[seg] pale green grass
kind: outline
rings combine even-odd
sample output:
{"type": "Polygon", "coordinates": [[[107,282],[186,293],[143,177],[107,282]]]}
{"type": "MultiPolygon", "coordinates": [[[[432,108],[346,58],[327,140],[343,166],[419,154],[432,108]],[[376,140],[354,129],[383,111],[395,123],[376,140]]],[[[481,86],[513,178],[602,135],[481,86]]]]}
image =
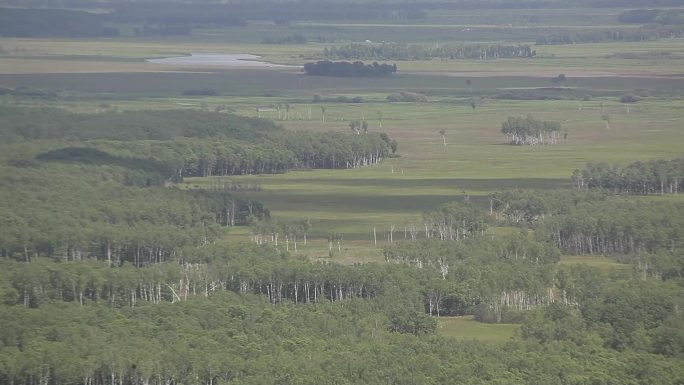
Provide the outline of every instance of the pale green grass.
{"type": "Polygon", "coordinates": [[[561,259],[560,264],[567,265],[581,264],[597,268],[605,271],[628,270],[632,269],[630,265],[618,263],[613,259],[609,257],[592,256],[584,255],[578,256],[562,256],[561,259]]]}
{"type": "Polygon", "coordinates": [[[485,324],[474,320],[472,316],[464,316],[460,317],[442,317],[438,318],[438,325],[437,332],[441,335],[455,338],[463,340],[469,340],[474,339],[479,341],[494,342],[505,342],[514,338],[515,334],[519,327],[517,324],[485,324]]]}
{"type": "MultiPolygon", "coordinates": [[[[600,101],[583,102],[583,110],[579,111],[577,101],[491,101],[472,112],[469,107],[439,103],[394,105],[385,103],[330,106],[326,123],[320,122],[320,111],[316,111],[313,121],[282,121],[288,129],[300,129],[349,131],[346,119],[363,115],[367,116],[372,130],[380,130],[378,121],[373,119],[377,110],[383,110],[383,130],[398,140],[401,157],[390,159],[375,166],[352,170],[328,170],[296,171],[280,175],[236,176],[227,179],[261,185],[262,191],[245,195],[263,202],[279,221],[295,221],[308,217],[312,224],[311,239],[321,239],[322,244],[312,252],[313,257],[328,255],[325,239],[331,233],[342,234],[344,242],[353,241],[359,247],[338,254],[334,258],[352,258],[355,253],[362,256],[365,246],[369,255],[379,255],[379,249],[387,243],[388,234],[394,225],[393,240],[404,239],[404,229],[410,222],[421,228],[422,214],[446,202],[463,199],[464,193],[486,210],[489,194],[506,189],[525,188],[569,188],[572,169],[584,167],[587,162],[604,162],[621,164],[656,158],[672,158],[681,155],[684,133],[681,129],[682,112],[677,109],[678,101],[646,101],[632,106],[629,115],[619,102],[605,100],[604,111],[612,113],[611,130],[606,129],[600,118],[600,101]],[[567,142],[552,146],[523,147],[507,145],[498,128],[506,116],[522,116],[532,112],[540,119],[561,121],[569,133],[567,142]],[[447,130],[447,151],[441,145],[440,127],[447,130]],[[378,244],[372,238],[375,227],[378,244]]],[[[208,186],[209,180],[188,178],[187,185],[208,186]]],[[[244,109],[244,114],[254,114],[251,110],[244,109]]]]}

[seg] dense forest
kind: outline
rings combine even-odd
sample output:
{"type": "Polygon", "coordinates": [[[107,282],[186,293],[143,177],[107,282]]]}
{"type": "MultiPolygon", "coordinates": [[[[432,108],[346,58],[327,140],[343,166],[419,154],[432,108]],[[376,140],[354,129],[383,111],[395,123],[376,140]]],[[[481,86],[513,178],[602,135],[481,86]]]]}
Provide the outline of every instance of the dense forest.
{"type": "Polygon", "coordinates": [[[167,261],[183,261],[184,249],[214,242],[223,227],[240,225],[269,216],[269,211],[256,201],[235,198],[223,191],[192,190],[188,191],[165,187],[168,182],[177,182],[188,176],[231,175],[253,173],[278,173],[300,168],[356,168],[377,163],[396,150],[397,144],[385,134],[371,132],[360,134],[289,132],[266,120],[210,112],[117,112],[85,115],[50,109],[2,108],[0,116],[2,136],[6,138],[0,192],[3,203],[0,222],[5,230],[0,236],[0,255],[28,261],[39,256],[56,257],[65,260],[99,259],[118,266],[125,262],[140,266],[167,261]]]}
{"type": "MultiPolygon", "coordinates": [[[[312,224],[306,219],[291,223],[272,218],[268,209],[255,200],[234,197],[226,186],[202,190],[182,190],[168,184],[179,177],[277,171],[240,166],[256,152],[284,157],[293,167],[360,167],[388,156],[397,146],[383,133],[362,132],[324,134],[286,131],[271,122],[214,112],[130,112],[84,115],[49,109],[2,108],[3,145],[0,186],[0,363],[0,382],[19,385],[202,384],[232,383],[259,384],[275,379],[283,383],[380,383],[392,378],[395,383],[453,383],[454,379],[470,383],[586,383],[675,383],[684,379],[681,363],[684,345],[682,312],[682,206],[679,202],[638,200],[613,194],[621,190],[587,188],[555,191],[505,191],[491,195],[488,208],[466,199],[445,204],[407,222],[402,232],[391,233],[383,253],[385,262],[346,266],[330,262],[312,262],[297,256],[297,242],[306,242],[312,224]],[[478,321],[521,323],[517,338],[501,346],[450,340],[436,335],[436,316],[474,315],[478,321]],[[610,276],[589,266],[558,264],[561,253],[613,255],[629,267],[610,276]],[[233,226],[249,226],[253,243],[224,243],[221,236],[233,226]],[[488,228],[503,225],[519,229],[494,236],[488,228]]],[[[681,160],[629,164],[623,170],[676,170],[681,160]]],[[[648,188],[635,193],[660,193],[665,190],[649,176],[648,188]]],[[[588,184],[602,174],[591,165],[582,174],[588,184]]],[[[533,137],[544,124],[529,117],[510,120],[535,126],[533,137]]],[[[613,167],[616,176],[629,174],[613,167]]]]}
{"type": "Polygon", "coordinates": [[[412,44],[384,43],[375,44],[371,43],[353,43],[348,45],[336,47],[332,46],[324,48],[323,53],[324,58],[335,59],[387,60],[419,60],[442,59],[465,59],[494,60],[500,58],[527,58],[535,56],[536,52],[528,45],[503,45],[499,44],[493,45],[440,45],[428,46],[412,44]]]}
{"type": "Polygon", "coordinates": [[[680,0],[0,0],[0,37],[10,37],[0,50],[3,68],[27,62],[0,87],[0,385],[648,385],[684,385],[684,169],[684,157],[675,158],[681,118],[676,99],[678,40],[599,47],[548,47],[539,59],[533,45],[652,40],[684,36],[680,0]],[[291,67],[152,71],[140,58],[191,48],[258,49],[265,59],[290,64],[313,60],[300,71],[291,67]],[[597,130],[596,120],[578,115],[576,100],[588,100],[606,124],[617,107],[630,122],[619,130],[597,130]],[[103,54],[82,56],[80,47],[101,45],[103,54]],[[552,102],[502,102],[495,99],[558,99],[552,102]],[[381,62],[405,61],[407,75],[397,75],[397,64],[381,62]],[[34,64],[53,66],[48,72],[32,73],[34,64]],[[421,43],[378,43],[388,37],[421,43]]]}
{"type": "MultiPolygon", "coordinates": [[[[631,383],[676,383],[684,378],[680,359],[684,353],[681,274],[658,277],[627,271],[610,279],[599,270],[586,266],[557,266],[559,252],[551,242],[540,242],[524,233],[493,239],[474,233],[463,240],[424,240],[388,246],[384,253],[389,264],[342,265],[301,261],[270,245],[239,244],[229,247],[207,244],[189,251],[183,261],[163,262],[137,268],[127,263],[117,268],[96,260],[66,261],[60,258],[36,258],[29,263],[11,260],[0,260],[0,295],[3,310],[0,314],[0,377],[5,384],[148,384],[225,383],[258,384],[275,379],[284,383],[385,383],[389,377],[397,384],[470,382],[491,383],[631,383]],[[436,323],[430,315],[470,314],[488,322],[521,322],[520,338],[502,346],[450,340],[435,335],[436,323]]],[[[448,221],[484,215],[468,203],[451,203],[435,213],[448,221]]],[[[613,198],[591,194],[589,200],[613,198]]]]}

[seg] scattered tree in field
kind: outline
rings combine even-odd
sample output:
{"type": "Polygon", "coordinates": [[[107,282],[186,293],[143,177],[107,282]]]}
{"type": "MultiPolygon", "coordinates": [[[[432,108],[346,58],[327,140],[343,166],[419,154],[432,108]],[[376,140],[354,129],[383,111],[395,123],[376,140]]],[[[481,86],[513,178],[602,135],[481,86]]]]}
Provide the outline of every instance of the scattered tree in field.
{"type": "Polygon", "coordinates": [[[610,129],[611,116],[608,114],[602,114],[601,119],[602,120],[606,123],[605,124],[606,129],[610,129]]]}
{"type": "Polygon", "coordinates": [[[567,80],[566,75],[564,74],[559,74],[558,76],[551,78],[551,82],[552,82],[554,86],[563,86],[567,80]]]}
{"type": "Polygon", "coordinates": [[[442,128],[439,132],[443,140],[444,151],[446,152],[447,147],[446,136],[445,137],[446,131],[443,129],[442,128]]]}

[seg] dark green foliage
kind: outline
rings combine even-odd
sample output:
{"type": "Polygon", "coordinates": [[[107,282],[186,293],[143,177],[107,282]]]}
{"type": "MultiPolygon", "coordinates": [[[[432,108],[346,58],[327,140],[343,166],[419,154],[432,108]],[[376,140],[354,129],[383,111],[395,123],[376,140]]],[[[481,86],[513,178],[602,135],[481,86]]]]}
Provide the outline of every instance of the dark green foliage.
{"type": "Polygon", "coordinates": [[[509,46],[497,44],[491,45],[445,45],[435,46],[413,45],[394,43],[382,43],[378,44],[368,43],[353,43],[339,47],[326,47],[323,52],[324,58],[335,59],[382,60],[419,60],[442,59],[467,59],[494,60],[500,58],[510,58],[519,57],[523,58],[534,57],[537,53],[528,45],[509,46]]]}
{"type": "Polygon", "coordinates": [[[45,139],[78,140],[121,140],[125,141],[142,140],[168,140],[186,137],[246,140],[261,138],[270,133],[283,130],[278,126],[269,120],[244,117],[236,115],[212,112],[170,110],[172,111],[160,111],[148,110],[144,111],[108,112],[97,114],[77,114],[57,109],[29,109],[2,107],[0,111],[0,136],[12,138],[20,137],[26,140],[45,139]]]}
{"type": "Polygon", "coordinates": [[[307,75],[322,76],[345,77],[382,77],[389,76],[397,72],[397,68],[396,64],[381,64],[374,62],[371,64],[365,64],[359,60],[352,63],[346,61],[334,62],[326,60],[324,61],[304,63],[304,71],[307,75]]]}
{"type": "Polygon", "coordinates": [[[609,197],[605,192],[599,191],[594,192],[562,190],[544,191],[514,190],[493,193],[490,198],[490,215],[494,215],[497,222],[502,224],[519,226],[523,225],[534,228],[547,216],[551,216],[572,213],[581,202],[603,202],[609,197]]]}
{"type": "Polygon", "coordinates": [[[0,8],[0,36],[29,38],[27,37],[113,37],[119,35],[119,29],[103,26],[105,19],[104,15],[78,11],[55,9],[32,9],[10,8],[0,8]]]}
{"type": "Polygon", "coordinates": [[[620,194],[641,195],[658,194],[662,195],[669,194],[677,194],[684,186],[684,158],[678,158],[671,160],[651,160],[646,162],[638,161],[623,167],[613,166],[603,163],[588,164],[584,170],[575,170],[572,175],[573,184],[579,189],[605,189],[620,194]]]}
{"type": "Polygon", "coordinates": [[[539,231],[553,241],[564,251],[575,254],[613,254],[673,252],[681,250],[684,227],[683,218],[684,204],[672,202],[636,202],[618,199],[604,202],[578,204],[572,212],[545,218],[539,231]]]}
{"type": "MultiPolygon", "coordinates": [[[[156,171],[161,178],[178,181],[187,176],[215,176],[248,174],[283,173],[293,169],[310,168],[356,168],[378,163],[396,151],[396,143],[383,133],[366,132],[362,135],[332,133],[312,133],[287,131],[267,120],[213,112],[187,111],[151,111],[111,112],[99,114],[75,114],[59,110],[43,110],[6,108],[0,110],[0,132],[11,142],[40,139],[86,140],[88,145],[58,149],[38,156],[42,160],[115,165],[143,171],[156,171]]],[[[162,180],[147,184],[159,184],[162,180]]]]}
{"type": "Polygon", "coordinates": [[[642,99],[637,95],[631,94],[625,94],[627,95],[622,95],[620,98],[620,102],[623,103],[636,103],[642,99]]]}

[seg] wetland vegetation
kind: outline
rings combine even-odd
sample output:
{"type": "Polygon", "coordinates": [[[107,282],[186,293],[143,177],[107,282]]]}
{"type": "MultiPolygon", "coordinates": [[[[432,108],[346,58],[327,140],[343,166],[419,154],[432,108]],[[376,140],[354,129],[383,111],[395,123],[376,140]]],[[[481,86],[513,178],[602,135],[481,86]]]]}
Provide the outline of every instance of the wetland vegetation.
{"type": "Polygon", "coordinates": [[[301,2],[90,1],[0,0],[0,383],[16,385],[427,384],[678,384],[684,382],[684,245],[683,158],[684,40],[681,36],[684,1],[556,0],[301,2]],[[229,58],[260,65],[201,65],[229,58]],[[180,57],[193,60],[190,64],[147,59],[180,57]]]}

